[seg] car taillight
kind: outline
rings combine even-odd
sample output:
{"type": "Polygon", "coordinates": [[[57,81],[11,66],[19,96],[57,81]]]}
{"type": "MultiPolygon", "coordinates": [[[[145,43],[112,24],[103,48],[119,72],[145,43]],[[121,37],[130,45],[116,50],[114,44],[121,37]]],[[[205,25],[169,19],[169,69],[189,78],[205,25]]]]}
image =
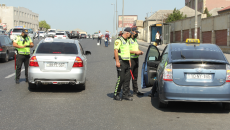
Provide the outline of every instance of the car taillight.
{"type": "Polygon", "coordinates": [[[35,67],[39,67],[36,57],[37,56],[33,56],[30,60],[29,66],[35,67]]]}
{"type": "Polygon", "coordinates": [[[163,75],[163,80],[166,81],[173,81],[172,70],[172,64],[169,64],[165,67],[163,75]]]}
{"type": "Polygon", "coordinates": [[[76,57],[75,61],[73,65],[73,67],[83,67],[83,62],[81,58],[80,57],[76,57]]]}
{"type": "Polygon", "coordinates": [[[12,35],[12,30],[10,34],[12,35]]]}
{"type": "Polygon", "coordinates": [[[57,37],[56,34],[55,37],[57,37]]]}
{"type": "Polygon", "coordinates": [[[226,82],[230,82],[230,65],[226,65],[226,82]]]}
{"type": "Polygon", "coordinates": [[[64,34],[63,37],[66,37],[64,34]]]}
{"type": "Polygon", "coordinates": [[[3,49],[4,48],[0,47],[0,51],[3,51],[3,49]]]}

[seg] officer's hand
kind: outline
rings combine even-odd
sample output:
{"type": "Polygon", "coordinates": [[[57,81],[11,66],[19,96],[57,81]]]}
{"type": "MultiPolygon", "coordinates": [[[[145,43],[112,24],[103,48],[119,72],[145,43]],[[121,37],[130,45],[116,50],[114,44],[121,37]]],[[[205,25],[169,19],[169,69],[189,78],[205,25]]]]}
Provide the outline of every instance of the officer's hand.
{"type": "Polygon", "coordinates": [[[120,67],[120,62],[116,62],[116,67],[120,68],[118,67],[120,67]]]}

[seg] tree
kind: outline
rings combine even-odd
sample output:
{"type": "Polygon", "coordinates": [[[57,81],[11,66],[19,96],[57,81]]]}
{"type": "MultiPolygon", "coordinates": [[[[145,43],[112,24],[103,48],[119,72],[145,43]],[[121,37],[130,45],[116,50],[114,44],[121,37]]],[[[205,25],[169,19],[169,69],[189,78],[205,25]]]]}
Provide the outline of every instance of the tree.
{"type": "Polygon", "coordinates": [[[167,18],[166,19],[166,23],[167,23],[179,20],[187,18],[187,15],[183,15],[183,12],[181,12],[175,8],[173,12],[174,13],[169,14],[167,18]]]}
{"type": "Polygon", "coordinates": [[[40,21],[39,24],[39,28],[46,28],[47,30],[50,29],[50,25],[45,22],[47,21],[44,20],[42,21],[40,21]]]}
{"type": "Polygon", "coordinates": [[[207,14],[207,17],[211,17],[213,15],[211,14],[210,14],[207,8],[208,7],[206,7],[203,14],[207,14]]]}

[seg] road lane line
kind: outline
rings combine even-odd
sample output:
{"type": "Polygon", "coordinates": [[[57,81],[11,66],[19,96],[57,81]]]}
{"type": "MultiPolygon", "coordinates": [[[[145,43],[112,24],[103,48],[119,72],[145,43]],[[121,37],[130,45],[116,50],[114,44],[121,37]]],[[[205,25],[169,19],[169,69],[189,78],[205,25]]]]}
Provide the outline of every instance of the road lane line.
{"type": "MultiPolygon", "coordinates": [[[[10,78],[16,75],[15,74],[14,72],[13,74],[11,74],[5,77],[6,78],[10,78]]],[[[21,72],[22,72],[26,69],[22,69],[21,72]]]]}

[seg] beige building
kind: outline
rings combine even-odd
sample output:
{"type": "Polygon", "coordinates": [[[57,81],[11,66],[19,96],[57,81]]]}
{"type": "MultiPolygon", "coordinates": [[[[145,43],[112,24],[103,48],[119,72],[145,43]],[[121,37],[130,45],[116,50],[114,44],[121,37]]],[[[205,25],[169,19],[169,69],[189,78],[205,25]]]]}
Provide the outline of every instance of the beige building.
{"type": "Polygon", "coordinates": [[[33,29],[36,32],[39,27],[39,15],[36,13],[35,13],[28,9],[23,7],[19,7],[7,6],[3,4],[0,4],[0,22],[3,23],[7,23],[7,30],[9,30],[15,27],[16,26],[22,26],[24,27],[33,29]]]}

